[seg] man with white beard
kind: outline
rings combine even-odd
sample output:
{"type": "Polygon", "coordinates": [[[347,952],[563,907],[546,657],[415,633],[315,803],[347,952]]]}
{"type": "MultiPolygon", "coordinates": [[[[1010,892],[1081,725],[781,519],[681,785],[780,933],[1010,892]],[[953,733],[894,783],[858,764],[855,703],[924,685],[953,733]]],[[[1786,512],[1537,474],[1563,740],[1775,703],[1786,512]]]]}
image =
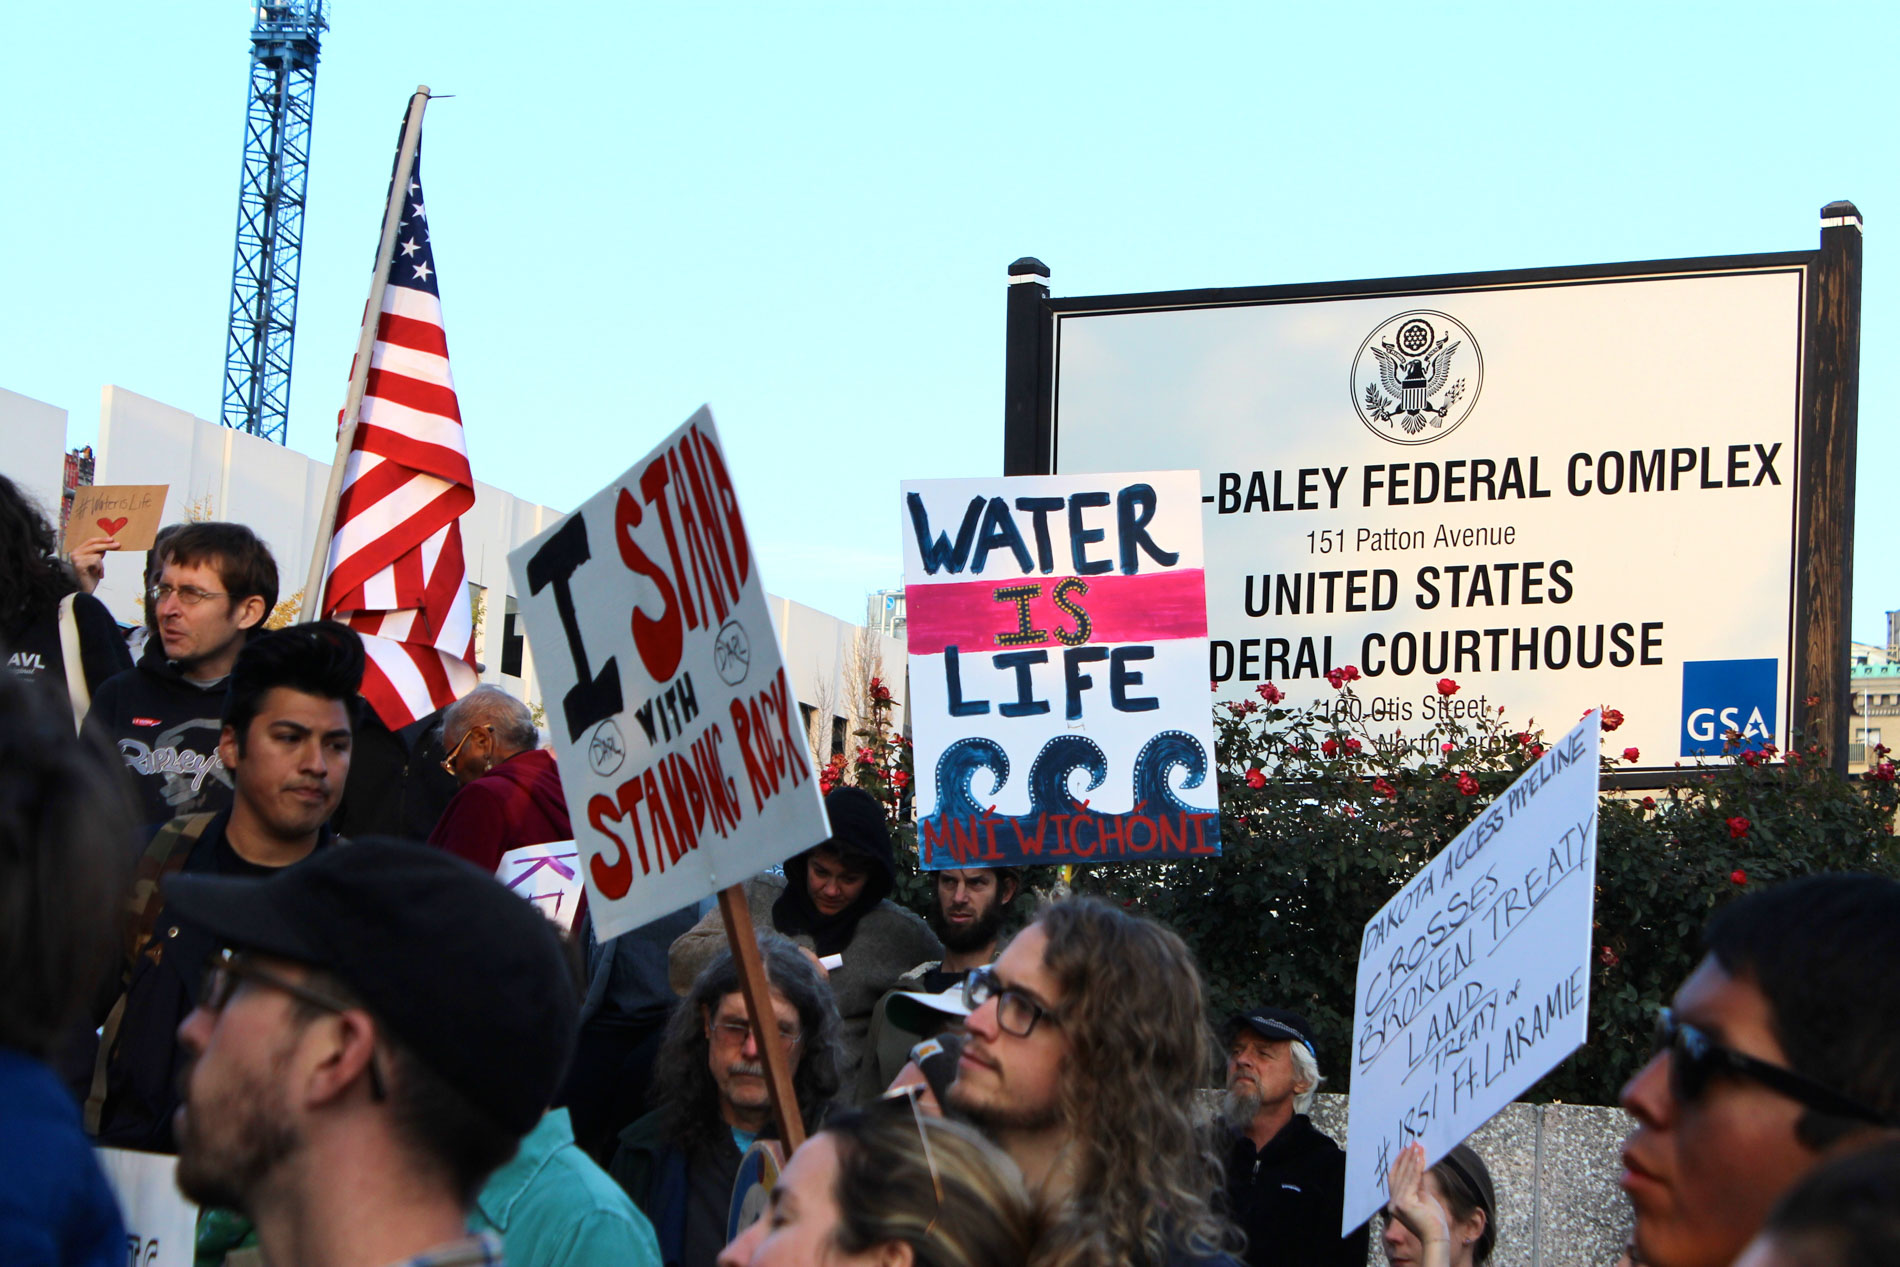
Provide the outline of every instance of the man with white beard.
{"type": "Polygon", "coordinates": [[[1340,1147],[1306,1117],[1321,1081],[1309,1023],[1296,1011],[1264,1006],[1230,1018],[1223,1031],[1228,1058],[1222,1117],[1233,1138],[1227,1154],[1227,1188],[1231,1217],[1247,1235],[1246,1261],[1253,1267],[1362,1267],[1367,1258],[1367,1229],[1363,1226],[1346,1238],[1339,1235],[1346,1161],[1340,1147]]]}

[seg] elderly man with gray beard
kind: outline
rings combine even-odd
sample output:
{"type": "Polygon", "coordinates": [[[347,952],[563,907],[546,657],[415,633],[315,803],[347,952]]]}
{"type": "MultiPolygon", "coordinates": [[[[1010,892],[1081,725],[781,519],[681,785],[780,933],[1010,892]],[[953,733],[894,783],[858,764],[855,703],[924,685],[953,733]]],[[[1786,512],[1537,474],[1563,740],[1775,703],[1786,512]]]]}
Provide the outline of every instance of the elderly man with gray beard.
{"type": "Polygon", "coordinates": [[[1343,1239],[1339,1234],[1345,1174],[1345,1153],[1306,1117],[1321,1081],[1309,1022],[1297,1012],[1273,1007],[1259,1007],[1229,1019],[1224,1029],[1228,1059],[1222,1116],[1233,1137],[1227,1156],[1227,1190],[1231,1216],[1247,1236],[1246,1261],[1253,1267],[1362,1267],[1367,1259],[1368,1232],[1364,1226],[1343,1239]]]}

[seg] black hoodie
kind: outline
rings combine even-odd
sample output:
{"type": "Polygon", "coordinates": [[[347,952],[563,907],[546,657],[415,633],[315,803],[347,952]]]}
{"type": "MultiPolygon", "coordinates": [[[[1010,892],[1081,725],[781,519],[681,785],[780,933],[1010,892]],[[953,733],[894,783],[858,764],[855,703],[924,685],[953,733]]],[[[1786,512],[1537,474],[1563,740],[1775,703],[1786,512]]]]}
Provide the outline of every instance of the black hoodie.
{"type": "Polygon", "coordinates": [[[834,848],[845,861],[866,868],[866,883],[857,900],[835,915],[825,916],[810,898],[807,874],[811,849],[794,856],[782,864],[787,883],[785,892],[773,905],[773,927],[787,937],[810,936],[819,957],[841,953],[852,942],[859,919],[876,908],[895,888],[896,864],[882,806],[860,789],[846,787],[835,789],[824,801],[834,835],[819,848],[834,848]]]}
{"type": "Polygon", "coordinates": [[[225,696],[225,678],[203,686],[187,678],[163,655],[162,642],[152,638],[135,667],[108,678],[96,691],[83,729],[119,752],[136,787],[141,820],[150,829],[180,815],[224,810],[232,804],[234,784],[217,751],[225,696]]]}

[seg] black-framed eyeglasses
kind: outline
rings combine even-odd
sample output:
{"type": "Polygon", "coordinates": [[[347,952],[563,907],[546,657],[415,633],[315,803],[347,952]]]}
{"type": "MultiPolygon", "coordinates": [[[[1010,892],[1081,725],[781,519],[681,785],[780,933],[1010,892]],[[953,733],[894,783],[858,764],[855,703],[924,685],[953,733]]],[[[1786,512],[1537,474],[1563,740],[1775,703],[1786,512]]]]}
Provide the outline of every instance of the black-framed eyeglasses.
{"type": "MultiPolygon", "coordinates": [[[[200,1007],[215,1015],[223,1011],[240,985],[248,982],[274,989],[321,1011],[339,1015],[360,1008],[327,993],[287,979],[260,967],[242,952],[226,949],[215,953],[205,970],[201,983],[198,1002],[200,1007]]],[[[379,1102],[387,1097],[375,1057],[372,1052],[368,1068],[372,1097],[379,1102]]]]}
{"type": "Polygon", "coordinates": [[[963,998],[966,1006],[972,1011],[993,999],[997,1002],[997,1022],[1004,1031],[1017,1037],[1028,1038],[1033,1032],[1038,1022],[1046,1017],[1055,1025],[1062,1021],[1059,1011],[1041,1003],[1025,992],[1002,982],[989,967],[973,969],[966,978],[963,987],[963,998]]]}
{"type": "Polygon", "coordinates": [[[1798,1072],[1744,1054],[1722,1045],[1700,1027],[1679,1020],[1670,1007],[1660,1008],[1656,1028],[1656,1049],[1670,1052],[1670,1091],[1679,1103],[1688,1104],[1700,1100],[1713,1076],[1721,1072],[1749,1078],[1815,1111],[1881,1126],[1892,1125],[1885,1115],[1798,1072]]]}
{"type": "Polygon", "coordinates": [[[225,592],[209,591],[191,585],[175,586],[166,583],[160,583],[152,585],[146,594],[155,607],[175,594],[182,604],[188,607],[194,607],[211,598],[229,596],[225,592]]]}

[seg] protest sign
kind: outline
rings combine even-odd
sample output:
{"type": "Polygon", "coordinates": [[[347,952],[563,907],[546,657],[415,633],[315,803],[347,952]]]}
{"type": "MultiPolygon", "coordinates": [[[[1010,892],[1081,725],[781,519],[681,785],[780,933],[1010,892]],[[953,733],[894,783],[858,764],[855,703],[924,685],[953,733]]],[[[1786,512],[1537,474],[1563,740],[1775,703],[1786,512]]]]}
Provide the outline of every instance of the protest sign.
{"type": "Polygon", "coordinates": [[[75,490],[62,549],[69,552],[88,539],[104,536],[114,538],[124,550],[148,550],[152,545],[161,522],[169,485],[101,485],[81,486],[75,490]]]}
{"type": "Polygon", "coordinates": [[[1599,715],[1594,711],[1519,778],[1376,914],[1364,931],[1355,1002],[1343,1234],[1367,1220],[1386,1200],[1386,1174],[1401,1148],[1417,1140],[1433,1164],[1586,1040],[1597,829],[1599,715]]]}
{"type": "Polygon", "coordinates": [[[799,711],[764,600],[764,590],[712,417],[704,408],[568,517],[509,555],[514,582],[541,683],[597,935],[605,940],[734,884],[830,836],[799,711]]]}
{"type": "Polygon", "coordinates": [[[94,1150],[115,1196],[126,1228],[127,1262],[135,1267],[193,1267],[198,1208],[178,1191],[175,1178],[177,1157],[104,1147],[94,1150]]]}
{"type": "Polygon", "coordinates": [[[502,855],[496,874],[505,885],[536,905],[565,933],[572,929],[583,887],[576,843],[571,840],[531,845],[508,851],[502,855]]]}
{"type": "Polygon", "coordinates": [[[925,868],[1138,861],[1217,854],[1220,847],[1208,683],[1199,478],[1194,472],[915,481],[901,488],[920,861],[925,868]]]}

